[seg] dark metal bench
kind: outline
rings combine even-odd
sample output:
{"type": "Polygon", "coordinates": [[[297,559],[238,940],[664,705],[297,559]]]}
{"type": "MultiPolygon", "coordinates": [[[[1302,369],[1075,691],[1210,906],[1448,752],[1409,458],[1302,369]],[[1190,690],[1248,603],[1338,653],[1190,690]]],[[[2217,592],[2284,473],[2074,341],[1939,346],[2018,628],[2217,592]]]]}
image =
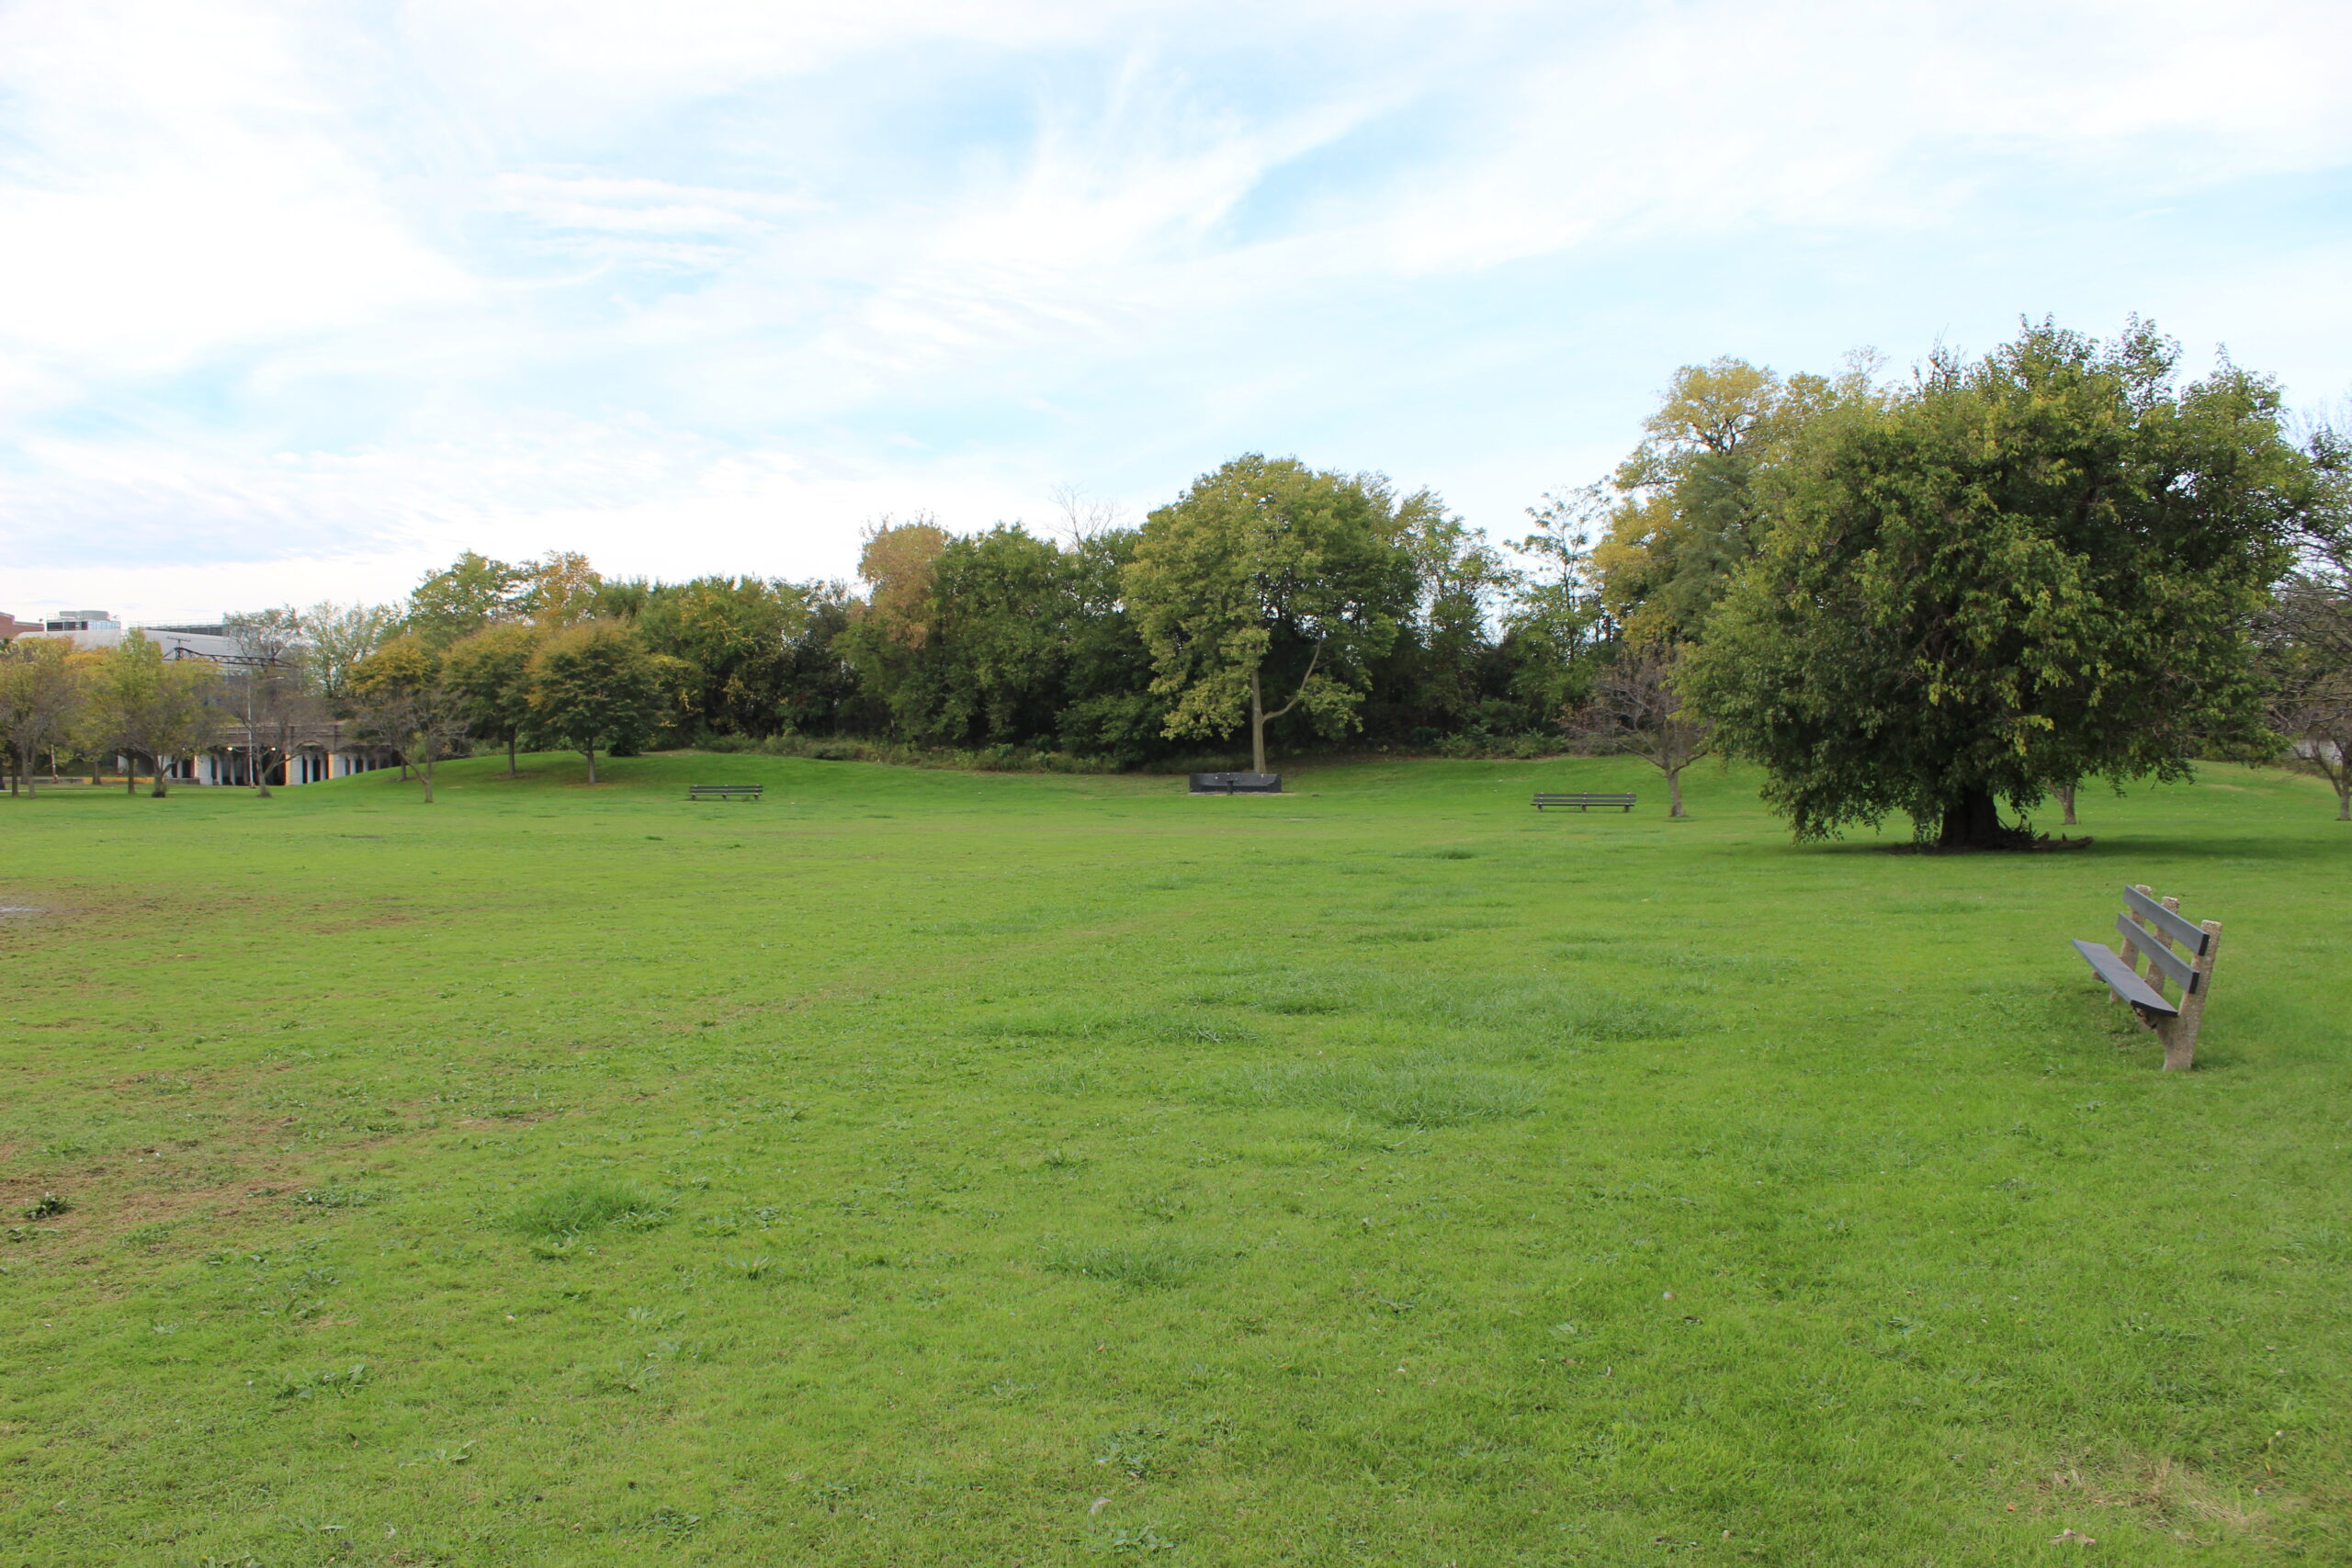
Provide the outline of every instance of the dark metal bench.
{"type": "Polygon", "coordinates": [[[756,784],[690,784],[689,789],[689,800],[716,799],[761,799],[764,785],[756,784]]]}
{"type": "Polygon", "coordinates": [[[1190,794],[1282,793],[1282,776],[1277,773],[1262,773],[1241,772],[1190,773],[1190,794]]]}
{"type": "Polygon", "coordinates": [[[2145,884],[2124,888],[2124,909],[2115,923],[2123,939],[2120,951],[2076,939],[2072,944],[2119,999],[2130,1005],[2142,1026],[2155,1031],[2165,1048],[2165,1070],[2188,1070],[2193,1064],[2194,1047],[2207,998],[2222,926],[2217,920],[2193,923],[2179,913],[2177,897],[2156,898],[2145,884]],[[2179,986],[2178,1002],[2167,1001],[2163,991],[2168,982],[2179,986]],[[2143,954],[2149,962],[2143,976],[2138,962],[2143,954]]]}
{"type": "Polygon", "coordinates": [[[1622,808],[1630,813],[1637,800],[1634,794],[1555,793],[1536,793],[1533,797],[1533,805],[1539,811],[1550,807],[1574,807],[1581,811],[1596,807],[1622,808]]]}

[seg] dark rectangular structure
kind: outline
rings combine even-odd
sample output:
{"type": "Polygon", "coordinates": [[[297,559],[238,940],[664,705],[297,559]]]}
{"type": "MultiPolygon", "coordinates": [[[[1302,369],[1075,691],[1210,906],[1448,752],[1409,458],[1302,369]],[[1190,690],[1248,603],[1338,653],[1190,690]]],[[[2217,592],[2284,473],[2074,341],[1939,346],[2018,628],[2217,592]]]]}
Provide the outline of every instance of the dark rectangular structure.
{"type": "Polygon", "coordinates": [[[1282,776],[1277,773],[1196,773],[1190,774],[1190,793],[1197,794],[1282,793],[1282,776]]]}

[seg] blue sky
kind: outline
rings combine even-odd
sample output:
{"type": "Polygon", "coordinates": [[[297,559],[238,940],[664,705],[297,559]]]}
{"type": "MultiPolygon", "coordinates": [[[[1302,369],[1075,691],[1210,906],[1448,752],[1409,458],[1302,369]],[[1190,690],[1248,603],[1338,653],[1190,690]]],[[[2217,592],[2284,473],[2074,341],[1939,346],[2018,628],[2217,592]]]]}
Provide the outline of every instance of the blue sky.
{"type": "Polygon", "coordinates": [[[1787,369],[1828,368],[1864,345],[1905,367],[1940,342],[1982,350],[2029,313],[2105,333],[2141,310],[2208,364],[2219,344],[2317,409],[2352,388],[2352,6],[2310,0],[2000,4],[1442,4],[609,0],[18,0],[0,11],[0,611],[96,606],[163,620],[288,600],[392,598],[461,547],[510,556],[582,548],[609,573],[847,575],[867,521],[927,510],[954,528],[1052,520],[1057,486],[1142,513],[1231,454],[1257,448],[1433,487],[1472,522],[1507,536],[1543,492],[1605,473],[1676,365],[1731,353],[1787,369]]]}

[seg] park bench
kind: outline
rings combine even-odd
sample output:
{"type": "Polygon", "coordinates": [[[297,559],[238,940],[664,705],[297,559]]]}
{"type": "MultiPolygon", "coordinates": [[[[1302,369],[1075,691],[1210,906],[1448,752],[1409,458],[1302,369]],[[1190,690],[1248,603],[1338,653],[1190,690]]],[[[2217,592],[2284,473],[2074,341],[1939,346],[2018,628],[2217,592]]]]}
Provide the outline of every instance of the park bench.
{"type": "Polygon", "coordinates": [[[1533,805],[1539,811],[1550,807],[1574,807],[1581,811],[1596,807],[1621,807],[1629,813],[1635,804],[1635,795],[1632,794],[1558,793],[1536,793],[1533,797],[1533,805]]]}
{"type": "Polygon", "coordinates": [[[1241,772],[1197,773],[1190,774],[1190,794],[1281,793],[1282,778],[1281,774],[1241,772]]]}
{"type": "Polygon", "coordinates": [[[2164,1070],[2189,1070],[2208,993],[2222,927],[2220,921],[2191,922],[2179,913],[2177,897],[2156,898],[2146,885],[2124,888],[2124,909],[2115,923],[2123,939],[2120,951],[2078,939],[2072,943],[2119,1000],[2129,1004],[2141,1025],[2155,1032],[2165,1048],[2164,1070]],[[2163,989],[2168,981],[2181,988],[2178,1003],[2166,1000],[2163,989]],[[2149,960],[2144,977],[2139,970],[2142,954],[2149,960]]]}
{"type": "Polygon", "coordinates": [[[758,800],[762,798],[763,785],[757,784],[690,784],[689,789],[689,800],[718,799],[742,799],[758,800]]]}

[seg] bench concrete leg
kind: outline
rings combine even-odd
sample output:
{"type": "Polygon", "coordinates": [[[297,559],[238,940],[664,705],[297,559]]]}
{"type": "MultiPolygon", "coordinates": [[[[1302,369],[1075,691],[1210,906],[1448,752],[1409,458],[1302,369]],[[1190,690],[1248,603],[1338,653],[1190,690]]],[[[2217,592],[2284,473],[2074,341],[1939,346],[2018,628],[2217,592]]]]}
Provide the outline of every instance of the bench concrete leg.
{"type": "MultiPolygon", "coordinates": [[[[2158,1032],[2165,1049],[2164,1071],[2188,1071],[2193,1066],[2195,1045],[2211,984],[2211,978],[2222,928],[2221,922],[2207,919],[2200,925],[2207,937],[2205,951],[2191,963],[2197,979],[2182,999],[2179,1014],[2160,1026],[2158,1032]]],[[[2177,902],[2166,899],[2167,907],[2177,902]]]]}

